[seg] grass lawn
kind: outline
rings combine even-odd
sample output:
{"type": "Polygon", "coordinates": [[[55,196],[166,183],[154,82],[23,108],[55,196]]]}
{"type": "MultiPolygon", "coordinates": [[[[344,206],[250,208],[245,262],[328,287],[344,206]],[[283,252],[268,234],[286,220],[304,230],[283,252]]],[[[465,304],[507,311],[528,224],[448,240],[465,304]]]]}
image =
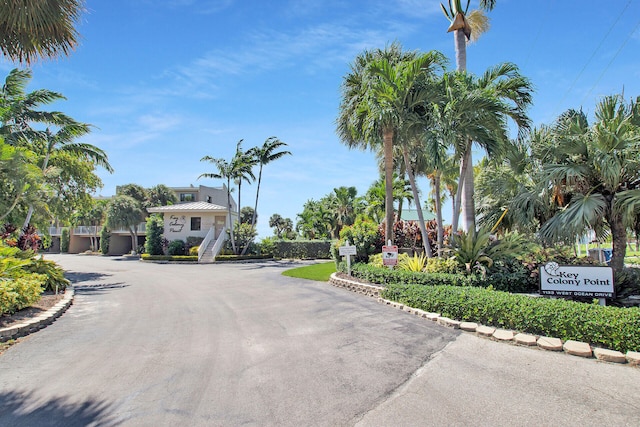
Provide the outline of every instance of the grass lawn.
{"type": "Polygon", "coordinates": [[[284,271],[282,274],[286,276],[325,282],[329,280],[331,274],[336,272],[335,262],[331,261],[329,262],[321,263],[292,269],[284,271]]]}

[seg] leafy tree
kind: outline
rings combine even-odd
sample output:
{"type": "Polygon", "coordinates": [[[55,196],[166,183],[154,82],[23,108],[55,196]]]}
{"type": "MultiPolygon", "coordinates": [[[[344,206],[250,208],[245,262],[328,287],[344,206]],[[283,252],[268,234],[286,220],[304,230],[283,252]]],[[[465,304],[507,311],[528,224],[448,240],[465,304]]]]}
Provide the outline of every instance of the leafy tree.
{"type": "Polygon", "coordinates": [[[22,0],[0,2],[0,48],[3,54],[11,60],[29,64],[40,58],[56,58],[62,55],[68,55],[78,43],[78,33],[74,26],[84,9],[84,0],[22,0]]]}
{"type": "Polygon", "coordinates": [[[165,185],[159,184],[147,190],[147,196],[146,207],[154,207],[171,205],[176,204],[178,200],[175,192],[165,185]]]}
{"type": "Polygon", "coordinates": [[[37,203],[41,196],[40,190],[44,179],[40,170],[35,163],[35,155],[32,151],[19,147],[15,147],[5,143],[0,140],[0,221],[5,221],[17,223],[24,218],[25,211],[21,211],[21,206],[37,203]]]}
{"type": "Polygon", "coordinates": [[[130,197],[137,201],[140,207],[146,207],[147,202],[149,199],[149,195],[146,189],[139,185],[134,183],[130,183],[117,187],[116,192],[117,195],[125,195],[130,197]]]}
{"type": "Polygon", "coordinates": [[[146,215],[139,202],[130,196],[122,194],[117,194],[109,203],[107,210],[107,219],[106,226],[112,229],[123,228],[127,228],[131,236],[132,250],[133,255],[137,253],[137,243],[138,239],[137,232],[137,227],[140,222],[144,220],[146,215]]]}

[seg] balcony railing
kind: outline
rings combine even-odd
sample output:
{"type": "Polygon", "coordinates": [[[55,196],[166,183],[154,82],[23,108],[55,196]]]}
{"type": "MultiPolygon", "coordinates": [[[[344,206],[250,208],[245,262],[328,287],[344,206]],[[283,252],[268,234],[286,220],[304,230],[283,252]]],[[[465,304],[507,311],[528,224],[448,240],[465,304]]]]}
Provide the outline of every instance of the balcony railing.
{"type": "MultiPolygon", "coordinates": [[[[92,236],[96,235],[99,236],[102,230],[103,226],[86,226],[83,225],[72,228],[73,235],[80,236],[92,236]]],[[[62,230],[67,227],[49,227],[48,230],[50,236],[61,236],[62,230]]],[[[142,222],[137,225],[136,230],[137,234],[140,235],[146,234],[146,223],[142,222]]],[[[111,230],[112,233],[129,233],[129,228],[122,227],[117,229],[111,230]]]]}

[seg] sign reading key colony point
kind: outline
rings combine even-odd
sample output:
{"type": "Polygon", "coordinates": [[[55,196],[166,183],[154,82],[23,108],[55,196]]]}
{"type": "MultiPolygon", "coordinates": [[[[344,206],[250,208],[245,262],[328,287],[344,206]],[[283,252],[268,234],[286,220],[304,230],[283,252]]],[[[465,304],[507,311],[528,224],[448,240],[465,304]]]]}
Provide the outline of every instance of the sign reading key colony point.
{"type": "Polygon", "coordinates": [[[561,266],[554,262],[550,262],[540,267],[540,292],[542,295],[561,296],[578,296],[602,298],[614,298],[614,291],[613,272],[611,267],[583,266],[561,266]]]}

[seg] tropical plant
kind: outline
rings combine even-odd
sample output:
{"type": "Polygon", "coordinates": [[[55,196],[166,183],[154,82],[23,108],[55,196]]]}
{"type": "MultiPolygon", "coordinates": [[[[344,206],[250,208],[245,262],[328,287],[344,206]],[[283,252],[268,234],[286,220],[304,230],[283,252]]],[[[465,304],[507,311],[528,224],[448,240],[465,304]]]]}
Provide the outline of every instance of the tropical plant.
{"type": "Polygon", "coordinates": [[[284,147],[288,145],[277,138],[277,137],[274,136],[267,138],[261,147],[255,147],[250,150],[250,153],[254,158],[259,166],[259,170],[257,184],[255,205],[251,222],[252,227],[255,227],[257,218],[257,214],[259,195],[262,178],[263,167],[268,164],[287,155],[292,155],[288,150],[277,151],[284,147]]]}
{"type": "Polygon", "coordinates": [[[270,217],[269,222],[269,227],[274,228],[274,235],[278,238],[290,238],[293,231],[293,221],[289,218],[284,218],[279,214],[275,213],[270,217]]]}
{"type": "Polygon", "coordinates": [[[423,272],[425,269],[428,262],[428,258],[423,254],[415,254],[411,257],[407,257],[400,262],[398,262],[398,268],[401,270],[415,272],[423,272]]]}
{"type": "Polygon", "coordinates": [[[640,209],[640,98],[626,103],[620,95],[606,96],[597,104],[594,123],[590,126],[583,112],[569,111],[561,115],[553,129],[548,135],[549,139],[542,141],[540,146],[534,147],[534,155],[542,160],[543,166],[541,183],[550,187],[552,196],[558,208],[556,214],[541,226],[540,236],[548,242],[557,241],[572,241],[590,229],[594,229],[599,239],[604,239],[610,233],[612,240],[613,252],[610,264],[617,275],[622,271],[627,244],[627,228],[631,227],[640,209]]]}
{"type": "Polygon", "coordinates": [[[159,184],[155,186],[150,188],[146,192],[147,194],[146,207],[155,207],[171,205],[176,204],[178,200],[175,192],[165,185],[159,184]]]}
{"type": "Polygon", "coordinates": [[[14,1],[0,2],[0,48],[5,56],[12,61],[29,64],[40,58],[56,58],[62,55],[67,55],[78,45],[78,33],[74,26],[84,9],[84,0],[23,0],[18,2],[14,1]]]}
{"type": "Polygon", "coordinates": [[[362,149],[371,148],[382,144],[385,162],[385,217],[386,221],[385,240],[391,240],[394,213],[393,204],[393,142],[402,126],[413,103],[415,84],[431,72],[432,68],[442,64],[444,59],[441,54],[434,52],[419,54],[412,52],[403,52],[399,44],[395,43],[382,50],[365,51],[356,57],[351,66],[351,71],[343,78],[341,102],[337,122],[337,131],[341,141],[348,146],[362,149]]]}

